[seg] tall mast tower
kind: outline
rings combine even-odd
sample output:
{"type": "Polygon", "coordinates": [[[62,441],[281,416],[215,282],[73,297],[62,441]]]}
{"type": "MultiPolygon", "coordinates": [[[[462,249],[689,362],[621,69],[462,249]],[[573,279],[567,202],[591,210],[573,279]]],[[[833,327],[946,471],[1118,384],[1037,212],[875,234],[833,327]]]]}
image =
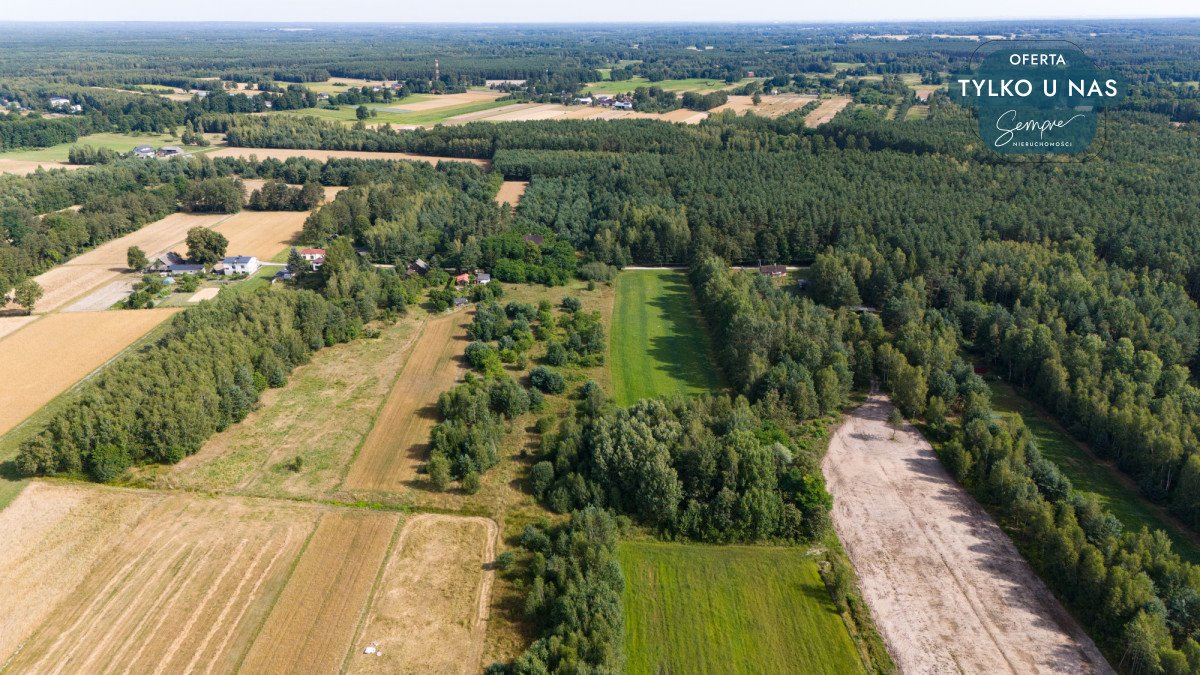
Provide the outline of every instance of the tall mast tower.
{"type": "Polygon", "coordinates": [[[440,80],[440,61],[437,59],[435,59],[435,71],[434,80],[436,81],[440,80]]]}

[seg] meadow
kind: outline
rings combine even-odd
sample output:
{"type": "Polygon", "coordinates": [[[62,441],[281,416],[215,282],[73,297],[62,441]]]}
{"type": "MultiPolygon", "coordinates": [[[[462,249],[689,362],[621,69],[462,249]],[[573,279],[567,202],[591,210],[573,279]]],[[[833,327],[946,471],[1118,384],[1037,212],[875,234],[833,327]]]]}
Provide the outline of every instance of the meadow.
{"type": "Polygon", "coordinates": [[[617,403],[627,405],[642,399],[674,394],[698,394],[714,392],[722,386],[721,377],[713,361],[710,339],[702,323],[686,276],[681,272],[663,270],[623,272],[616,279],[616,299],[612,323],[610,360],[617,403]]]}
{"type": "Polygon", "coordinates": [[[617,551],[626,583],[624,596],[627,673],[689,673],[748,672],[865,673],[857,650],[820,577],[815,560],[802,548],[711,546],[647,542],[623,542],[617,551]]]}
{"type": "MultiPolygon", "coordinates": [[[[156,147],[167,145],[181,145],[183,141],[177,136],[166,134],[139,134],[98,133],[80,137],[75,143],[65,143],[43,148],[22,150],[0,153],[0,159],[6,159],[30,161],[67,162],[70,148],[77,145],[108,149],[121,153],[131,152],[138,145],[150,145],[156,147]]],[[[186,152],[204,151],[204,148],[189,148],[186,152]]]]}
{"type": "Polygon", "coordinates": [[[1200,543],[1163,510],[1137,493],[1136,488],[1114,469],[1093,456],[1067,435],[1066,431],[1049,420],[1035,404],[1025,399],[1006,384],[991,382],[993,409],[1002,414],[1019,415],[1034,436],[1039,450],[1048,459],[1055,463],[1070,480],[1075,490],[1096,495],[1102,506],[1112,512],[1122,523],[1127,531],[1136,531],[1144,527],[1164,530],[1171,539],[1175,549],[1185,560],[1200,564],[1200,543]]]}

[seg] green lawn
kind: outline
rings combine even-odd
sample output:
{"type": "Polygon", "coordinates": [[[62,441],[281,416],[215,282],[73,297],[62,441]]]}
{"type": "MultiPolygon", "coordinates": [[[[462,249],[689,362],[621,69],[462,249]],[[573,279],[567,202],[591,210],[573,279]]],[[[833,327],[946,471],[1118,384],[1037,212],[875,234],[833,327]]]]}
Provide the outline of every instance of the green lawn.
{"type": "Polygon", "coordinates": [[[1184,558],[1194,563],[1200,563],[1200,545],[1181,528],[1163,517],[1159,509],[1114,475],[1115,469],[1106,466],[1090,456],[1043,414],[1036,405],[1020,396],[1010,386],[992,381],[993,409],[1003,414],[1019,414],[1035,437],[1040,452],[1056,464],[1071,481],[1075,490],[1096,494],[1103,506],[1111,511],[1124,525],[1127,530],[1135,531],[1144,526],[1152,530],[1163,529],[1170,537],[1177,552],[1184,558]]]}
{"type": "Polygon", "coordinates": [[[713,392],[722,386],[718,368],[711,358],[712,351],[708,335],[701,322],[690,285],[682,271],[623,271],[615,281],[616,293],[611,332],[611,368],[616,399],[624,406],[642,399],[678,393],[695,394],[713,392]]]}
{"type": "MultiPolygon", "coordinates": [[[[73,143],[66,143],[39,149],[22,150],[0,153],[0,158],[33,161],[44,161],[67,162],[70,148],[76,145],[86,145],[98,148],[107,148],[121,153],[128,152],[138,145],[149,145],[157,147],[165,145],[182,145],[180,137],[167,134],[136,134],[98,133],[85,136],[73,143]]],[[[199,148],[188,148],[184,152],[193,152],[199,148]]]]}
{"type": "Polygon", "coordinates": [[[815,561],[801,548],[714,546],[645,542],[621,542],[618,553],[626,584],[623,600],[625,619],[626,673],[865,673],[857,650],[818,573],[815,561]]]}

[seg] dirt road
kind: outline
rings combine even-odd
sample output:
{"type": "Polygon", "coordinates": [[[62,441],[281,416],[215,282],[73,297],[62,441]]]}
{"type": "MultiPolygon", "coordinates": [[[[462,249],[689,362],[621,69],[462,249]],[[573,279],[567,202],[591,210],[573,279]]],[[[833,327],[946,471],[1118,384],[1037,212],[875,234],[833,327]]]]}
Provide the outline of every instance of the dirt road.
{"type": "Polygon", "coordinates": [[[884,396],[875,395],[847,417],[832,439],[822,466],[834,499],[833,523],[855,566],[870,610],[901,673],[1113,673],[1090,639],[1061,606],[990,517],[945,471],[927,441],[909,425],[894,434],[885,421],[893,406],[884,396]]]}

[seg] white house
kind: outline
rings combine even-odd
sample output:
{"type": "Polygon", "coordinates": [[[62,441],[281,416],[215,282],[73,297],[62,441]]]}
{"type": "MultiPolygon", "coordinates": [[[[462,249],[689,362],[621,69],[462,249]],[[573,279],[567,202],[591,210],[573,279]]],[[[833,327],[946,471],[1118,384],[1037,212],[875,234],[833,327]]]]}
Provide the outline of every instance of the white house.
{"type": "Polygon", "coordinates": [[[68,106],[70,104],[70,100],[66,98],[60,97],[52,97],[49,101],[49,106],[56,108],[68,106]]]}
{"type": "Polygon", "coordinates": [[[259,260],[254,256],[232,256],[223,259],[221,273],[227,276],[242,274],[251,275],[258,271],[260,264],[259,260]]]}
{"type": "Polygon", "coordinates": [[[316,248],[306,248],[299,251],[300,257],[310,263],[311,267],[314,271],[319,269],[324,263],[326,253],[324,249],[316,248]]]}
{"type": "Polygon", "coordinates": [[[613,109],[618,109],[633,110],[633,103],[630,101],[617,101],[612,104],[613,109]]]}
{"type": "Polygon", "coordinates": [[[579,97],[575,99],[575,103],[585,105],[590,105],[593,103],[593,99],[590,97],[579,97]]]}
{"type": "Polygon", "coordinates": [[[164,146],[157,151],[157,155],[160,157],[171,157],[180,156],[183,154],[183,150],[177,146],[164,146]]]}
{"type": "Polygon", "coordinates": [[[156,152],[154,147],[147,145],[141,145],[134,148],[134,156],[141,159],[154,158],[156,152]]]}

